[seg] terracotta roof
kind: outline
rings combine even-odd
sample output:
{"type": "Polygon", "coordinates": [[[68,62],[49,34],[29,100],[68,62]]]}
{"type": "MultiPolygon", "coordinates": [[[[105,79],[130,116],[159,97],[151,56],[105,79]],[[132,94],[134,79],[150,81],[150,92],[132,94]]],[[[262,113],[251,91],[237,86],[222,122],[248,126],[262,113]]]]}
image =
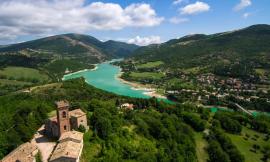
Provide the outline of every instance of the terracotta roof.
{"type": "Polygon", "coordinates": [[[37,146],[34,145],[29,142],[23,144],[18,147],[5,157],[3,158],[1,162],[16,162],[18,159],[21,162],[30,162],[34,161],[35,157],[35,155],[38,151],[37,146]]]}
{"type": "Polygon", "coordinates": [[[56,160],[56,159],[65,157],[68,158],[72,158],[77,159],[79,158],[83,143],[79,143],[71,141],[64,141],[66,142],[62,142],[58,144],[53,153],[50,159],[50,161],[56,160]]]}
{"type": "Polygon", "coordinates": [[[76,109],[74,110],[73,110],[69,112],[69,116],[78,117],[85,115],[87,113],[84,112],[80,109],[76,109]]]}
{"type": "Polygon", "coordinates": [[[75,131],[72,131],[64,133],[61,137],[60,136],[59,142],[54,151],[50,159],[50,161],[56,160],[56,159],[65,157],[66,158],[71,158],[78,159],[80,155],[83,145],[83,133],[75,131]]]}
{"type": "Polygon", "coordinates": [[[59,140],[60,141],[68,139],[71,139],[72,141],[72,139],[77,141],[80,142],[83,140],[83,133],[76,131],[68,131],[70,132],[66,132],[62,134],[59,140]]]}
{"type": "Polygon", "coordinates": [[[69,107],[69,102],[65,100],[61,100],[63,101],[58,101],[56,102],[57,108],[69,107]]]}

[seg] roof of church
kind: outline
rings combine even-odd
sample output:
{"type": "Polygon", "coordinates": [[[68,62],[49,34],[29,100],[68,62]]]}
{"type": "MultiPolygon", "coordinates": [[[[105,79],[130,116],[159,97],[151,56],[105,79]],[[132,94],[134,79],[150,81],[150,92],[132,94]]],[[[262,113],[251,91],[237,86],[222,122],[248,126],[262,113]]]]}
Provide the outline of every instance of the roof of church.
{"type": "Polygon", "coordinates": [[[66,132],[62,134],[59,140],[60,141],[64,140],[68,138],[73,139],[78,141],[82,141],[83,137],[83,133],[76,131],[68,131],[70,132],[66,132]]]}
{"type": "Polygon", "coordinates": [[[18,160],[21,162],[29,162],[33,161],[35,157],[32,153],[35,151],[37,151],[37,146],[34,145],[29,142],[28,142],[26,143],[25,143],[21,145],[14,150],[12,152],[2,159],[2,162],[14,162],[18,160]]]}
{"type": "Polygon", "coordinates": [[[53,152],[53,153],[50,159],[51,161],[60,158],[72,158],[76,159],[79,158],[81,150],[83,146],[83,133],[75,131],[69,131],[71,132],[67,132],[62,135],[59,140],[60,141],[53,152]],[[74,139],[76,140],[71,140],[74,139]]]}
{"type": "Polygon", "coordinates": [[[74,110],[73,110],[69,112],[69,116],[78,117],[85,115],[87,113],[84,112],[80,109],[76,109],[74,110]]]}

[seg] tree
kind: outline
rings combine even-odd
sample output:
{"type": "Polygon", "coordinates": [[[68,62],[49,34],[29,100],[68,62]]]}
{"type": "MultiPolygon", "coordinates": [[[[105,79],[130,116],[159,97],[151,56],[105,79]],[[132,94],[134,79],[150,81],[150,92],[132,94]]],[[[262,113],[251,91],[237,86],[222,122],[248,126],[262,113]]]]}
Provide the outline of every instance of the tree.
{"type": "Polygon", "coordinates": [[[80,124],[78,128],[78,131],[83,133],[86,132],[86,128],[82,125],[80,124]]]}
{"type": "Polygon", "coordinates": [[[230,162],[229,156],[224,152],[218,142],[214,141],[210,141],[207,150],[209,154],[210,162],[230,162]]]}
{"type": "Polygon", "coordinates": [[[98,118],[94,126],[94,128],[97,132],[98,136],[104,139],[106,139],[110,134],[112,130],[111,121],[108,119],[103,117],[99,117],[101,118],[98,118]]]}

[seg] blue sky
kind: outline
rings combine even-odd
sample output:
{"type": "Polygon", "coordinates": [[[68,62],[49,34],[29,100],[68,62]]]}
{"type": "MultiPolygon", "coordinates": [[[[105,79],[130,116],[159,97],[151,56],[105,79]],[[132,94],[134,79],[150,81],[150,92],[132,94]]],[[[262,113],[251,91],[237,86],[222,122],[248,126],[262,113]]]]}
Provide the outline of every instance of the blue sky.
{"type": "Polygon", "coordinates": [[[89,34],[101,40],[113,39],[141,45],[146,45],[150,43],[157,43],[184,36],[189,34],[200,33],[208,34],[232,30],[241,28],[256,24],[270,24],[270,0],[146,0],[142,1],[138,0],[103,0],[99,1],[87,0],[2,0],[0,3],[0,44],[5,44],[19,42],[56,34],[73,33],[89,34]]]}

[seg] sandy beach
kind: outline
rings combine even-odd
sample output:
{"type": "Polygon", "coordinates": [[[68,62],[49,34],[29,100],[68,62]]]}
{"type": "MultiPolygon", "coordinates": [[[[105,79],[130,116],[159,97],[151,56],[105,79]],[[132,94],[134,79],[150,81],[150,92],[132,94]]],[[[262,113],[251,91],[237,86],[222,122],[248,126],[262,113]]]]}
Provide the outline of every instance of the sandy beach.
{"type": "Polygon", "coordinates": [[[137,90],[141,90],[146,91],[142,94],[144,94],[151,97],[161,98],[166,99],[166,97],[162,95],[157,93],[156,89],[149,86],[138,83],[134,83],[134,82],[127,81],[121,78],[121,75],[124,73],[122,72],[117,75],[117,79],[121,81],[122,83],[127,84],[133,87],[132,88],[132,89],[137,90]]]}
{"type": "Polygon", "coordinates": [[[64,76],[65,77],[76,74],[83,72],[90,71],[94,71],[98,69],[98,68],[97,64],[93,64],[95,65],[95,68],[91,69],[85,69],[71,73],[65,74],[62,78],[62,80],[64,80],[64,76]]]}

